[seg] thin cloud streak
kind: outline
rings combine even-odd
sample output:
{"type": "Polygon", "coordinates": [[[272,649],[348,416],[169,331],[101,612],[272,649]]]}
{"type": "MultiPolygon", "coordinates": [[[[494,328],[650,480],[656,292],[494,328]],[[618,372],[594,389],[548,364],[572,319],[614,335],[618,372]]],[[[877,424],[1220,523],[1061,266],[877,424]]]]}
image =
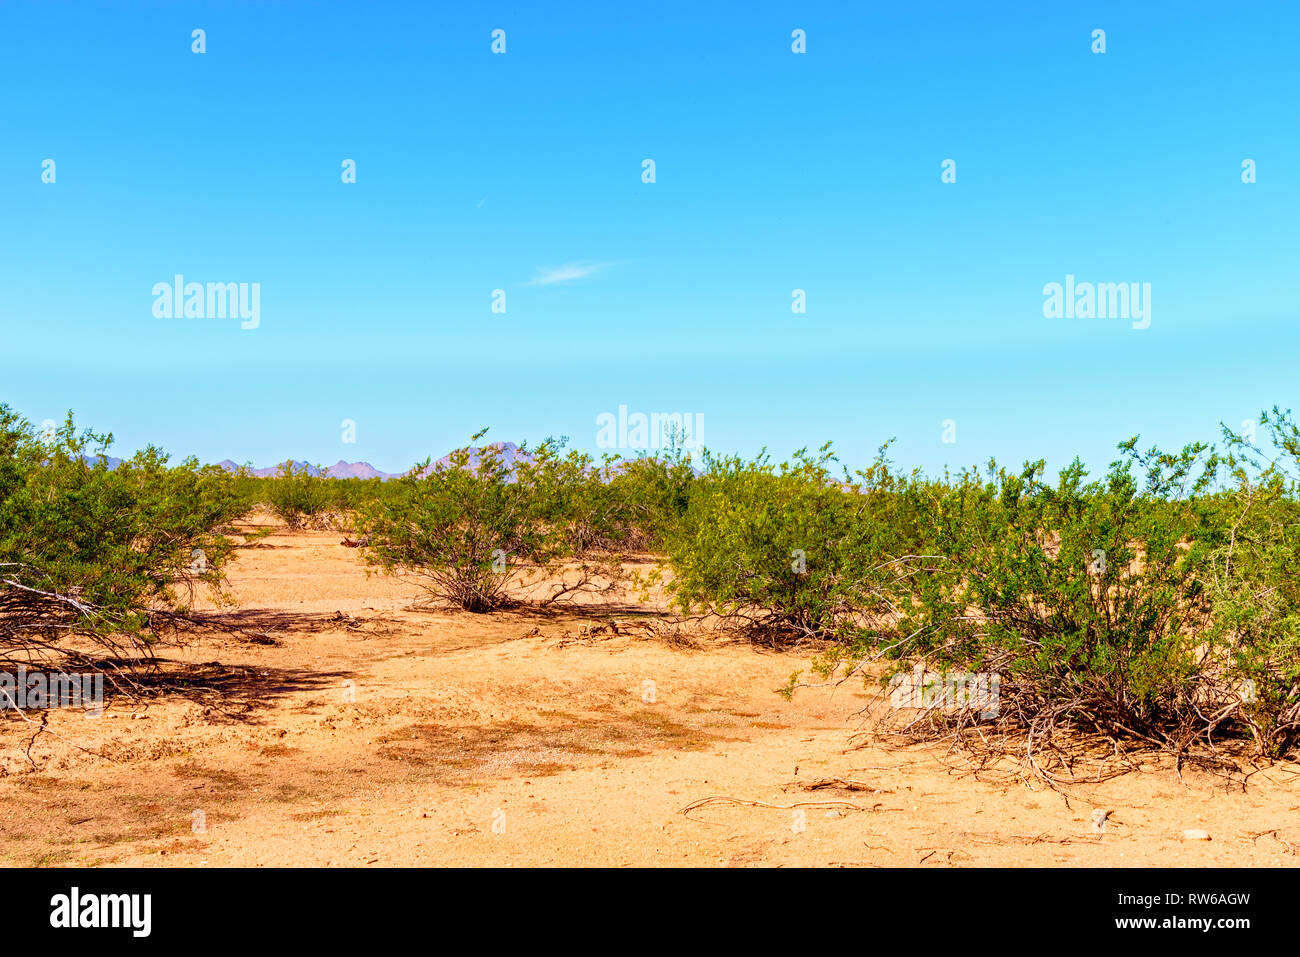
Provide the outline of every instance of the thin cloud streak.
{"type": "Polygon", "coordinates": [[[605,268],[608,263],[582,262],[571,262],[553,267],[539,267],[537,276],[530,281],[528,285],[549,285],[570,282],[585,278],[605,268]]]}

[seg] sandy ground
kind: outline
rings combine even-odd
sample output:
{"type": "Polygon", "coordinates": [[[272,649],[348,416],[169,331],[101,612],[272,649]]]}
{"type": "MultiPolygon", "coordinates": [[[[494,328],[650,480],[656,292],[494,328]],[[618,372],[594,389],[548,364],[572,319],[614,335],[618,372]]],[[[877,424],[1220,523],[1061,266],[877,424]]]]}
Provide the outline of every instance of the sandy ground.
{"type": "Polygon", "coordinates": [[[804,689],[788,702],[775,692],[809,657],[708,638],[692,650],[646,636],[643,609],[628,605],[547,614],[515,612],[485,616],[411,609],[417,590],[407,581],[370,574],[337,532],[276,533],[240,551],[229,578],[237,605],[224,614],[275,643],[258,644],[219,634],[196,636],[163,656],[193,665],[219,661],[227,692],[156,698],[145,708],[118,702],[96,720],[71,710],[50,712],[49,732],[36,737],[16,719],[0,721],[0,861],[8,865],[309,866],[497,865],[884,866],[1034,865],[1097,866],[1295,865],[1300,844],[1300,768],[1284,764],[1255,774],[1244,792],[1205,775],[1159,768],[1062,793],[1000,777],[957,772],[939,747],[899,749],[853,738],[869,696],[860,686],[804,689]],[[1112,812],[1104,832],[1093,831],[1094,808],[1112,812]],[[1184,839],[1187,827],[1208,830],[1210,841],[1184,839]],[[829,779],[853,783],[854,789],[810,786],[829,779]]]}

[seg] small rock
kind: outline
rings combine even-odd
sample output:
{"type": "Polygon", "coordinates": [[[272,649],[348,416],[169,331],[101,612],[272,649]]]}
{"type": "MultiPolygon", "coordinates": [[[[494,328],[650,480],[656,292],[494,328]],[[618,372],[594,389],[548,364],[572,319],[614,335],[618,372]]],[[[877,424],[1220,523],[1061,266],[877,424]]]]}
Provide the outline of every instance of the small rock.
{"type": "Polygon", "coordinates": [[[1209,833],[1204,830],[1198,829],[1185,829],[1183,833],[1184,839],[1191,840],[1200,840],[1207,841],[1211,840],[1209,833]]]}

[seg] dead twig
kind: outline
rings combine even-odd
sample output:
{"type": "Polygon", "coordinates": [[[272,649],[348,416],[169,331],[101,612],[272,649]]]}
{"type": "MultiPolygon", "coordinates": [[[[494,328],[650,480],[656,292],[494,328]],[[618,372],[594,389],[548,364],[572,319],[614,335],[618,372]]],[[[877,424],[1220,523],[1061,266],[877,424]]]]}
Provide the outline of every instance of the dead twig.
{"type": "Polygon", "coordinates": [[[855,792],[865,792],[873,794],[892,793],[889,789],[876,788],[868,784],[836,778],[828,778],[809,783],[802,783],[798,786],[804,791],[831,790],[841,790],[855,792]]]}
{"type": "Polygon", "coordinates": [[[681,814],[688,816],[691,811],[716,803],[724,803],[743,806],[782,810],[790,810],[806,807],[845,808],[857,811],[873,811],[883,805],[879,803],[869,807],[842,801],[824,801],[798,802],[788,805],[781,805],[720,795],[701,799],[691,803],[679,810],[681,814]]]}

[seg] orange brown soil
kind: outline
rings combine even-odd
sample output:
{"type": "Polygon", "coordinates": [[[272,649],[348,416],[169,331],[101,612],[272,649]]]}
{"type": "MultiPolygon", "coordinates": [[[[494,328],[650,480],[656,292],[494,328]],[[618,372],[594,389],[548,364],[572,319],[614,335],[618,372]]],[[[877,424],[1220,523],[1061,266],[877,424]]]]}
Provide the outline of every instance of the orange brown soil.
{"type": "Polygon", "coordinates": [[[259,644],[220,634],[201,634],[161,653],[175,663],[220,663],[225,692],[154,698],[146,707],[116,701],[99,720],[71,710],[49,712],[49,734],[37,735],[16,719],[0,720],[0,861],[8,865],[305,866],[501,865],[908,866],[990,865],[1103,866],[1294,865],[1300,845],[1300,767],[1282,764],[1255,774],[1244,792],[1203,774],[1162,767],[1062,793],[1000,777],[950,771],[942,747],[900,749],[853,738],[870,695],[859,685],[803,689],[789,702],[775,693],[811,656],[704,637],[693,650],[650,637],[641,625],[663,605],[587,606],[561,613],[508,612],[483,616],[412,609],[419,592],[406,580],[371,575],[338,533],[278,531],[241,551],[229,574],[236,606],[221,613],[276,643],[259,644]],[[829,779],[852,782],[867,789],[806,788],[829,779]],[[1093,832],[1093,809],[1112,811],[1104,833],[1093,832]],[[1184,840],[1188,827],[1207,830],[1211,841],[1184,840]],[[729,799],[681,810],[711,796],[729,799]]]}

